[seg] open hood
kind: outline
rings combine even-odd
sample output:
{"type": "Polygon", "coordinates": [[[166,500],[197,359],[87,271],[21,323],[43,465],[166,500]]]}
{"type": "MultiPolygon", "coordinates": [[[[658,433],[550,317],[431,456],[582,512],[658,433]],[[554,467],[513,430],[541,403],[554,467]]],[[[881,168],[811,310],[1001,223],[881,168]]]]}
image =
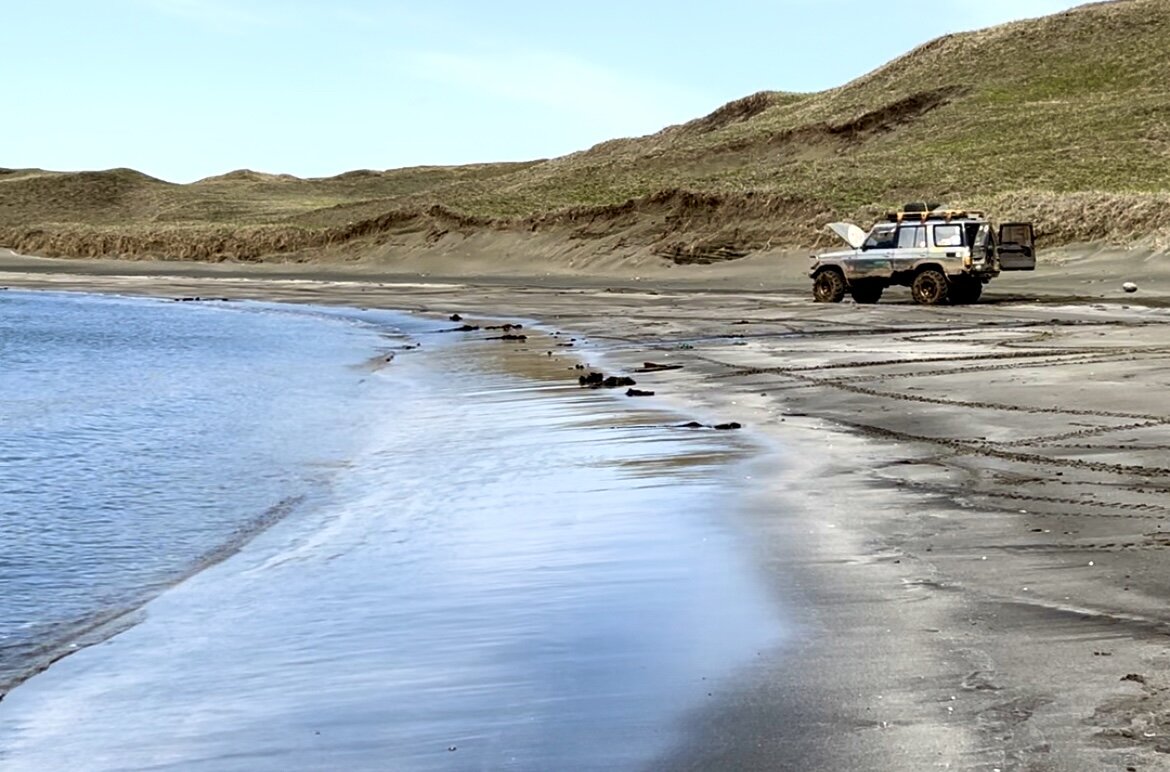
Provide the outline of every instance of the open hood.
{"type": "Polygon", "coordinates": [[[851,248],[856,249],[860,249],[867,237],[867,233],[855,224],[840,222],[828,224],[827,228],[831,230],[841,238],[848,243],[851,248]]]}

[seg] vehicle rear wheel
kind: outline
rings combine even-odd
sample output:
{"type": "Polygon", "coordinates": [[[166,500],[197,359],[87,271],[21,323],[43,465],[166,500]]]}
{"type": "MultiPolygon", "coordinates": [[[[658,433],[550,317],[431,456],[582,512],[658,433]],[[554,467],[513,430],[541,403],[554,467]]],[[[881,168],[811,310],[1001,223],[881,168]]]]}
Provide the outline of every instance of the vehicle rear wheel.
{"type": "Polygon", "coordinates": [[[911,286],[912,297],[916,303],[927,305],[936,305],[946,301],[949,289],[947,279],[941,271],[933,269],[922,270],[915,278],[911,286]]]}
{"type": "Polygon", "coordinates": [[[977,302],[981,295],[983,287],[982,283],[977,279],[963,279],[952,284],[949,294],[950,301],[954,304],[972,304],[977,302]]]}
{"type": "Polygon", "coordinates": [[[837,303],[843,300],[845,293],[845,283],[843,275],[836,269],[827,269],[815,275],[813,287],[814,301],[825,303],[837,303]]]}
{"type": "Polygon", "coordinates": [[[884,286],[881,282],[869,280],[865,281],[854,282],[850,287],[850,294],[853,300],[859,304],[873,304],[879,302],[884,290],[884,286]]]}

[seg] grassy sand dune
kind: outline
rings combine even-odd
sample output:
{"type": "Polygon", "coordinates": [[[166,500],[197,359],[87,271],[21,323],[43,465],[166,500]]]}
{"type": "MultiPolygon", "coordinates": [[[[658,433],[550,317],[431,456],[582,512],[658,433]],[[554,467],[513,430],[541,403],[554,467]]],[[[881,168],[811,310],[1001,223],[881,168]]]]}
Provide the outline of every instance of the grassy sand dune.
{"type": "Polygon", "coordinates": [[[1078,242],[1135,243],[1157,251],[1170,245],[1170,58],[1170,5],[1161,0],[1115,0],[1036,19],[940,38],[840,88],[813,94],[762,92],[730,103],[702,118],[641,138],[614,140],[561,158],[523,163],[351,172],[330,178],[306,179],[241,170],[182,186],[126,170],[75,173],[11,170],[0,172],[0,244],[49,255],[241,259],[375,258],[390,261],[400,254],[464,249],[473,235],[479,249],[491,249],[493,234],[501,250],[532,234],[533,250],[557,235],[562,246],[547,258],[604,259],[620,254],[685,263],[733,259],[762,250],[793,250],[823,244],[822,224],[832,218],[866,219],[904,200],[934,199],[989,209],[1001,217],[1035,219],[1045,246],[1078,242]]]}

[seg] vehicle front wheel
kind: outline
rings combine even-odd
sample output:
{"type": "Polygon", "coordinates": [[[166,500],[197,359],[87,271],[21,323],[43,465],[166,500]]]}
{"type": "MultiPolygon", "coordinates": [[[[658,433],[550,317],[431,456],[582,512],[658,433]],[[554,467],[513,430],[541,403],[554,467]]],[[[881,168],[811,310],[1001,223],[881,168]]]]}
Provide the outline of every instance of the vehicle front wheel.
{"type": "Polygon", "coordinates": [[[881,282],[869,280],[871,281],[861,281],[853,283],[850,288],[850,294],[853,300],[859,304],[874,304],[879,302],[884,290],[884,286],[881,282]]]}
{"type": "Polygon", "coordinates": [[[814,301],[825,303],[837,303],[843,300],[845,293],[845,283],[843,275],[835,269],[827,269],[815,275],[813,287],[814,301]]]}
{"type": "Polygon", "coordinates": [[[948,294],[948,284],[945,275],[940,271],[933,269],[922,270],[915,278],[911,286],[912,297],[916,303],[924,305],[937,305],[947,300],[948,294]]]}

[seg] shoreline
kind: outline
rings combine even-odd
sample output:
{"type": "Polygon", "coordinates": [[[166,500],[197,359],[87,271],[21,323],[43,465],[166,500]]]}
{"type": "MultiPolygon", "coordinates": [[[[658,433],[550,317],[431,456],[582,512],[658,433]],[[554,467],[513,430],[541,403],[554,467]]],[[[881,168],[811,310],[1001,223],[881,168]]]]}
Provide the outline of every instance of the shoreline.
{"type": "MultiPolygon", "coordinates": [[[[661,261],[628,263],[617,259],[578,269],[560,262],[510,255],[506,260],[470,248],[422,260],[366,258],[339,260],[257,262],[91,258],[52,258],[20,254],[0,246],[0,276],[121,277],[168,282],[219,280],[375,285],[382,284],[469,285],[500,288],[593,289],[660,291],[698,291],[718,293],[788,292],[809,295],[811,284],[807,274],[810,250],[766,250],[728,263],[681,265],[661,261]]],[[[1117,302],[1165,306],[1170,292],[1170,262],[1165,254],[1141,245],[1077,244],[1043,251],[1037,272],[1007,272],[990,282],[983,303],[1028,302],[1117,302]],[[1130,295],[1121,288],[1125,281],[1136,282],[1140,291],[1130,295]]],[[[890,288],[888,300],[909,297],[903,288],[890,288]]]]}
{"type": "MultiPolygon", "coordinates": [[[[441,768],[515,752],[520,768],[548,768],[543,754],[622,759],[621,768],[640,767],[674,741],[673,714],[688,704],[700,704],[730,668],[781,636],[784,622],[734,547],[740,536],[707,505],[751,448],[742,434],[678,429],[673,414],[579,387],[570,357],[538,356],[487,331],[440,336],[451,325],[404,318],[387,328],[412,336],[389,364],[379,359],[364,381],[374,411],[363,434],[367,446],[340,468],[322,505],[272,525],[240,552],[172,587],[145,607],[138,624],[99,645],[79,651],[11,692],[0,709],[0,756],[6,769],[58,768],[70,759],[91,758],[95,769],[137,768],[157,763],[196,768],[275,768],[336,762],[352,768],[382,768],[386,752],[410,768],[441,768]],[[403,705],[436,715],[431,723],[399,712],[403,705]],[[278,727],[305,729],[307,712],[315,732],[282,735],[278,727]],[[233,715],[253,717],[242,724],[208,728],[233,715]],[[346,741],[357,732],[383,741],[346,741]],[[592,748],[594,731],[611,742],[592,748]],[[445,480],[430,477],[442,464],[445,480]]],[[[529,340],[550,346],[555,341],[525,326],[529,340]]],[[[369,322],[380,314],[338,314],[369,322]]]]}
{"type": "Polygon", "coordinates": [[[266,280],[247,270],[244,278],[140,277],[23,275],[19,285],[170,295],[211,287],[216,295],[439,312],[522,315],[589,341],[586,359],[599,355],[608,370],[632,371],[643,361],[678,363],[684,368],[641,378],[663,403],[686,406],[695,417],[734,420],[792,448],[789,470],[767,470],[773,477],[753,507],[760,562],[773,577],[805,577],[774,590],[805,597],[815,635],[836,645],[801,653],[812,666],[803,673],[786,672],[777,662],[759,664],[742,688],[696,717],[696,741],[660,767],[701,769],[715,764],[774,765],[787,750],[840,769],[933,767],[945,760],[959,768],[1018,768],[1043,763],[1053,769],[1154,768],[1167,741],[1156,716],[1170,704],[1170,683],[1163,674],[1166,577],[1157,564],[1170,539],[1162,534],[1170,420],[1156,393],[1166,374],[1164,293],[1119,302],[1149,307],[1102,306],[1096,298],[1068,301],[1072,280],[1041,282],[1030,303],[992,283],[987,302],[968,308],[921,309],[896,300],[873,307],[817,307],[783,287],[760,292],[626,286],[620,291],[559,278],[560,287],[471,281],[464,286],[377,283],[359,275],[348,283],[266,280]],[[792,720],[793,694],[825,709],[810,716],[803,746],[777,745],[776,722],[792,720]],[[789,572],[793,540],[809,551],[789,572]]]}

